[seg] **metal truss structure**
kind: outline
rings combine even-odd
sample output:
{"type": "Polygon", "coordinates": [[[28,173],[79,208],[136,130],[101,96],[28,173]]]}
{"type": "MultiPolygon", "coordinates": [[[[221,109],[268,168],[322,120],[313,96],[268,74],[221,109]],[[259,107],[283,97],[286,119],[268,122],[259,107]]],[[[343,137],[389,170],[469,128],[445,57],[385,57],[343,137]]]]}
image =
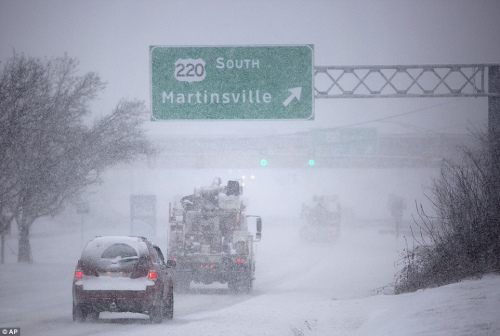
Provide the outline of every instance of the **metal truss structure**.
{"type": "Polygon", "coordinates": [[[466,65],[421,65],[399,66],[314,66],[314,78],[315,98],[370,98],[419,97],[495,97],[500,96],[500,90],[492,90],[491,85],[486,85],[488,78],[492,74],[486,71],[493,67],[497,69],[500,65],[494,64],[470,64],[466,65]]]}

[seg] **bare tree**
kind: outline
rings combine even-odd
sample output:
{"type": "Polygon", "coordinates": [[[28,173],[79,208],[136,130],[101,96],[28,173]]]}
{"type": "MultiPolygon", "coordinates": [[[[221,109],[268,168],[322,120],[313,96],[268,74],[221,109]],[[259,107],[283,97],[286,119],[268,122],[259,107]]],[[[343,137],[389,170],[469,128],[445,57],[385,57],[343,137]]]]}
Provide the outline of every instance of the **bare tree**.
{"type": "Polygon", "coordinates": [[[443,160],[440,179],[434,181],[430,199],[436,215],[432,217],[426,214],[422,207],[417,208],[420,220],[416,223],[420,231],[420,236],[414,236],[414,246],[403,253],[404,266],[396,281],[396,292],[404,292],[435,285],[441,285],[489,272],[500,272],[500,187],[497,161],[500,153],[500,147],[496,136],[476,134],[481,146],[474,149],[462,147],[463,156],[461,162],[454,162],[450,160],[443,160]]]}
{"type": "Polygon", "coordinates": [[[99,182],[101,173],[110,166],[135,160],[154,151],[141,126],[148,115],[143,101],[121,101],[110,115],[97,120],[91,127],[85,127],[84,120],[90,114],[89,104],[105,86],[96,73],[88,73],[82,76],[77,75],[78,61],[66,56],[46,61],[15,54],[0,73],[0,139],[1,149],[0,167],[5,169],[0,174],[0,208],[15,218],[19,231],[19,247],[18,262],[28,262],[32,260],[29,233],[31,227],[37,218],[48,215],[55,215],[61,211],[67,201],[77,196],[85,187],[99,182]]]}

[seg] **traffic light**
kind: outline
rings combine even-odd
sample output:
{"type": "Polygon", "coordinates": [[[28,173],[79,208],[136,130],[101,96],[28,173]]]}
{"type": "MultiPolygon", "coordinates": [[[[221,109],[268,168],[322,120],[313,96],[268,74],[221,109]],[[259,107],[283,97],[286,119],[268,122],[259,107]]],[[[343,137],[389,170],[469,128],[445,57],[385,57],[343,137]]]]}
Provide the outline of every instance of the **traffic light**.
{"type": "Polygon", "coordinates": [[[261,159],[261,166],[266,166],[267,164],[267,160],[265,159],[261,159]]]}
{"type": "Polygon", "coordinates": [[[313,166],[315,164],[315,160],[313,159],[309,159],[308,163],[310,165],[308,166],[313,166]]]}

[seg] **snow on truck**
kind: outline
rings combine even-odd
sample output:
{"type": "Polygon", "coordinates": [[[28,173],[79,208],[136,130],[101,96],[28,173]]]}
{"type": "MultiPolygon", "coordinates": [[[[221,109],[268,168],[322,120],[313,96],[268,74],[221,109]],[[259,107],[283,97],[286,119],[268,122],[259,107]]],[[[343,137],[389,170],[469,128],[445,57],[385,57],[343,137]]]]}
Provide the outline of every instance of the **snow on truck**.
{"type": "Polygon", "coordinates": [[[236,292],[250,292],[255,271],[255,260],[253,243],[261,240],[262,223],[261,216],[245,215],[245,205],[241,199],[242,187],[238,181],[228,181],[226,186],[222,186],[220,178],[216,178],[211,186],[196,188],[193,194],[183,197],[180,201],[170,205],[169,214],[169,225],[168,252],[169,258],[176,261],[176,267],[173,273],[175,289],[188,290],[191,282],[197,283],[210,284],[214,282],[227,283],[230,290],[236,292]],[[256,228],[255,238],[248,228],[249,222],[255,222],[256,228]]]}
{"type": "Polygon", "coordinates": [[[336,195],[323,195],[319,196],[315,195],[312,200],[312,203],[307,205],[303,204],[301,213],[302,225],[300,231],[301,240],[314,242],[325,241],[332,241],[338,238],[340,232],[341,212],[341,208],[338,196],[336,195]]]}

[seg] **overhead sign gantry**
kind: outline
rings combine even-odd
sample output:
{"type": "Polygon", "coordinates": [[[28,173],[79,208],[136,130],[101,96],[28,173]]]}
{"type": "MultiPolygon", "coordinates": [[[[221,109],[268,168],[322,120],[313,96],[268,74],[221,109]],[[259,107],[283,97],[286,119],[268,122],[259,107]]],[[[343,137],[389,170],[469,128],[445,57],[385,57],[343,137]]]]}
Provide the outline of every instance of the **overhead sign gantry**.
{"type": "Polygon", "coordinates": [[[431,98],[454,97],[488,97],[488,129],[490,136],[498,137],[500,133],[500,64],[449,64],[431,65],[422,65],[372,66],[315,66],[315,98],[431,98]]]}
{"type": "Polygon", "coordinates": [[[314,120],[314,98],[395,98],[488,97],[489,121],[489,134],[500,132],[500,64],[464,64],[369,66],[314,66],[312,45],[284,45],[278,46],[171,47],[167,46],[150,46],[152,120],[314,120]]]}
{"type": "Polygon", "coordinates": [[[407,65],[385,66],[315,66],[315,92],[316,98],[379,98],[444,97],[482,97],[497,96],[498,92],[493,91],[485,86],[486,70],[496,66],[495,65],[477,64],[444,64],[440,65],[407,65]]]}

